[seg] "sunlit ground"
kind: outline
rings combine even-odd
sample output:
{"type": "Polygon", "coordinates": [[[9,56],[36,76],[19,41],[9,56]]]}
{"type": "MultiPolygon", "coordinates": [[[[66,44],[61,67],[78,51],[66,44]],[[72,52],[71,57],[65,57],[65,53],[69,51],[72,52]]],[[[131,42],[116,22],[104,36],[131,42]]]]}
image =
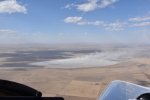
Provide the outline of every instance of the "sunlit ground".
{"type": "Polygon", "coordinates": [[[42,92],[44,96],[62,96],[66,98],[66,100],[95,100],[110,82],[114,80],[122,80],[132,82],[141,85],[146,86],[150,86],[150,57],[148,53],[150,49],[146,47],[144,48],[118,48],[116,49],[112,48],[100,50],[94,50],[89,51],[85,50],[80,50],[71,52],[70,50],[65,52],[54,50],[52,53],[51,50],[43,50],[39,49],[33,50],[7,50],[1,51],[0,55],[1,57],[0,61],[1,65],[0,74],[0,78],[14,81],[22,83],[30,86],[42,92]]]}

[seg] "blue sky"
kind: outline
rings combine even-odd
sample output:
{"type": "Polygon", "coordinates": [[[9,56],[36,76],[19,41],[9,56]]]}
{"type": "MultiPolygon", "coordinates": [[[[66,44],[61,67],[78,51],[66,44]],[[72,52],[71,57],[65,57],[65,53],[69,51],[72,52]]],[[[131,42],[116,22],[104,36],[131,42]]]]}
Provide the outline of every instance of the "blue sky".
{"type": "Polygon", "coordinates": [[[150,0],[0,0],[0,44],[7,43],[150,43],[150,0]]]}

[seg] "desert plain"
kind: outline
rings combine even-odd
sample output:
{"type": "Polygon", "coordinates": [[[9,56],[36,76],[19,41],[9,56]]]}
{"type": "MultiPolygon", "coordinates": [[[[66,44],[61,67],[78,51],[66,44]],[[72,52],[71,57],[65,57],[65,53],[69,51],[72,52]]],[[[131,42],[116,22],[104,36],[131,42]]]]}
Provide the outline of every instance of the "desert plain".
{"type": "Polygon", "coordinates": [[[137,47],[109,47],[103,49],[99,48],[90,49],[85,48],[79,49],[70,49],[58,48],[60,49],[42,48],[42,49],[38,47],[34,48],[24,48],[14,49],[2,48],[0,51],[0,79],[10,80],[24,84],[34,88],[42,92],[43,96],[61,96],[65,98],[65,100],[96,100],[109,84],[114,80],[122,80],[149,87],[150,85],[150,53],[149,55],[150,50],[149,46],[139,46],[137,47]]]}

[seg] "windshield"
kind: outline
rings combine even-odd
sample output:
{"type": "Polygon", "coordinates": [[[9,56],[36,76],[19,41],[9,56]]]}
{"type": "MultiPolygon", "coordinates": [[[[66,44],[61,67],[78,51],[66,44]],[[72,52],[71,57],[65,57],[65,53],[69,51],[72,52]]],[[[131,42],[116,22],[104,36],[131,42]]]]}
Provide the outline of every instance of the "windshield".
{"type": "Polygon", "coordinates": [[[61,96],[65,98],[65,100],[96,100],[99,96],[112,81],[117,80],[125,81],[144,86],[150,86],[150,20],[150,0],[0,0],[0,79],[8,80],[18,82],[36,89],[42,92],[44,96],[61,96]]]}

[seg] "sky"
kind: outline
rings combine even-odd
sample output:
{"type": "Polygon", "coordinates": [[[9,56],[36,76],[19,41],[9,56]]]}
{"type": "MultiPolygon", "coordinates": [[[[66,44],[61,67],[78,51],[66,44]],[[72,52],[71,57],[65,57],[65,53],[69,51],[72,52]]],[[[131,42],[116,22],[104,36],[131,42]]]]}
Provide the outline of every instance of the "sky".
{"type": "Polygon", "coordinates": [[[25,43],[68,43],[97,43],[127,43],[132,44],[130,43],[145,44],[150,43],[150,0],[0,0],[0,44],[25,43]]]}

